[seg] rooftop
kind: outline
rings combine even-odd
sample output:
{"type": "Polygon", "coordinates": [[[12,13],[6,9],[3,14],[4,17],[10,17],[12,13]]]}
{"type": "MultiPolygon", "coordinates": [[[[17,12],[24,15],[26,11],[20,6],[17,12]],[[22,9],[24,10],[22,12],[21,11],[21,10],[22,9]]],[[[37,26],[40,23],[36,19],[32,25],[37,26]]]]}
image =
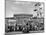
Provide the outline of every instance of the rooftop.
{"type": "Polygon", "coordinates": [[[31,16],[32,18],[33,14],[14,14],[14,16],[31,16]]]}

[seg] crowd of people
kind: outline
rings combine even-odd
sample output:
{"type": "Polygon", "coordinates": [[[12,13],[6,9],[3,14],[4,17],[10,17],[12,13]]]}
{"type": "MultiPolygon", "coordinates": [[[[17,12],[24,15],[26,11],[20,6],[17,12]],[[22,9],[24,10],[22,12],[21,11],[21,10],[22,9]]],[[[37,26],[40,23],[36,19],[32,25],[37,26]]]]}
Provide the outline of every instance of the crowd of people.
{"type": "Polygon", "coordinates": [[[16,24],[15,26],[8,26],[8,29],[4,31],[9,32],[19,31],[26,32],[33,31],[44,30],[44,24],[42,23],[33,23],[33,21],[29,21],[25,24],[27,25],[20,25],[16,24]]]}

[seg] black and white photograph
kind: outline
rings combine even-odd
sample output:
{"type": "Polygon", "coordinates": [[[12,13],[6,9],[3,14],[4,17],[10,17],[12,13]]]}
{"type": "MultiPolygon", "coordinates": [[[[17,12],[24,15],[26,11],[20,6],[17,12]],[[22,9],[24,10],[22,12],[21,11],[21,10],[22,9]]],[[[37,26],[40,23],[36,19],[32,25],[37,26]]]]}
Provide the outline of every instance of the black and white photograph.
{"type": "Polygon", "coordinates": [[[40,2],[28,1],[22,1],[10,0],[5,0],[5,35],[11,35],[20,34],[24,34],[37,33],[44,33],[44,21],[45,11],[44,7],[45,9],[44,2],[40,2]]]}

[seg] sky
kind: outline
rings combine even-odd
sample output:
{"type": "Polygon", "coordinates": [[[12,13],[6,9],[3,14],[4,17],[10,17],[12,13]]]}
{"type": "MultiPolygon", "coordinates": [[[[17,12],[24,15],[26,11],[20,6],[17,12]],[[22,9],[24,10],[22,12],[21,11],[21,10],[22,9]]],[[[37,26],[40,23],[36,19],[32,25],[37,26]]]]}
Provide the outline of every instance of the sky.
{"type": "Polygon", "coordinates": [[[37,3],[36,2],[32,2],[26,1],[20,1],[10,0],[6,0],[6,17],[13,17],[14,14],[33,14],[35,17],[37,15],[35,11],[34,13],[34,9],[38,9],[40,7],[37,7],[33,6],[37,3]]]}

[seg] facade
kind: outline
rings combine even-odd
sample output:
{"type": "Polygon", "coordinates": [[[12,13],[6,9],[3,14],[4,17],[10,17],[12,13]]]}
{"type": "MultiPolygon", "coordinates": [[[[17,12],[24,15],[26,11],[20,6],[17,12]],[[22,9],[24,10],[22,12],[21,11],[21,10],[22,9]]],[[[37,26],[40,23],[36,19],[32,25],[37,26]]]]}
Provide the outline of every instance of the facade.
{"type": "MultiPolygon", "coordinates": [[[[33,15],[20,14],[16,14],[18,15],[14,15],[14,17],[10,18],[6,18],[6,26],[5,24],[6,30],[8,30],[8,26],[13,26],[14,27],[13,30],[16,26],[16,23],[18,25],[17,29],[20,25],[21,27],[26,26],[27,22],[29,26],[33,26],[29,28],[31,28],[33,29],[29,31],[33,31],[35,27],[35,31],[37,31],[42,30],[43,32],[44,28],[44,19],[42,18],[36,18],[32,17],[33,15]],[[43,27],[43,30],[42,29],[43,27]]],[[[14,29],[14,31],[15,31],[15,30],[14,29]]]]}

